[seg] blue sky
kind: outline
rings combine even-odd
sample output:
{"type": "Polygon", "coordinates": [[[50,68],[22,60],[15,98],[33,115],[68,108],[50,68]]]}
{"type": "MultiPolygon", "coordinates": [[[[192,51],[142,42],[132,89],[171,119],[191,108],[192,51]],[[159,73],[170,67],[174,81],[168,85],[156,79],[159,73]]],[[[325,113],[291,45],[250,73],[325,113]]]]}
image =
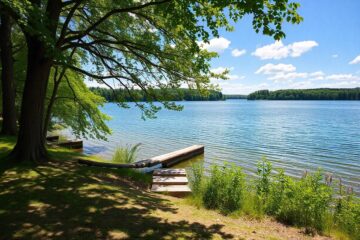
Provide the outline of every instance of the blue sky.
{"type": "Polygon", "coordinates": [[[246,17],[234,25],[236,30],[232,32],[221,31],[219,39],[212,39],[209,45],[203,46],[208,49],[219,53],[219,57],[212,61],[213,72],[218,72],[226,68],[230,69],[229,80],[223,81],[217,80],[212,82],[219,84],[224,93],[241,94],[247,94],[256,90],[265,89],[271,90],[292,88],[345,87],[360,87],[360,0],[297,0],[301,5],[299,12],[305,20],[298,25],[285,24],[284,29],[287,37],[280,42],[276,42],[270,37],[255,33],[251,24],[251,16],[246,17]]]}

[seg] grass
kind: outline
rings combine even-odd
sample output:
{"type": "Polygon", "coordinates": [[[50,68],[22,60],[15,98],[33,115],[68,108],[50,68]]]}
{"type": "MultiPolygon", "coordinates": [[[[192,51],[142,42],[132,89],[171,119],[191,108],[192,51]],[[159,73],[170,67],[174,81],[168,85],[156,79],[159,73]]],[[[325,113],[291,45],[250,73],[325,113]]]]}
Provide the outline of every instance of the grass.
{"type": "Polygon", "coordinates": [[[128,145],[125,147],[117,147],[115,151],[115,153],[112,159],[112,162],[119,163],[123,163],[128,164],[136,161],[137,153],[141,144],[137,144],[133,146],[128,145]]]}
{"type": "Polygon", "coordinates": [[[222,214],[245,215],[258,219],[267,215],[273,217],[279,221],[289,225],[303,227],[306,233],[311,234],[319,233],[327,235],[337,236],[341,239],[360,239],[360,199],[353,194],[350,189],[345,190],[343,186],[340,186],[340,191],[337,193],[330,175],[325,175],[320,171],[312,173],[306,173],[300,180],[296,180],[286,175],[283,170],[279,169],[277,174],[272,174],[272,166],[270,162],[264,159],[258,163],[257,174],[257,178],[252,181],[245,181],[250,179],[249,177],[245,178],[241,168],[231,165],[218,166],[214,165],[211,169],[208,176],[204,175],[202,166],[197,165],[193,166],[190,176],[191,187],[194,193],[190,200],[197,206],[202,206],[208,209],[212,209],[219,210],[222,214]]]}
{"type": "Polygon", "coordinates": [[[72,159],[83,157],[81,153],[61,148],[48,149],[53,160],[49,164],[36,166],[29,164],[22,164],[14,165],[5,161],[3,157],[10,151],[16,139],[7,137],[0,137],[0,239],[242,239],[251,237],[251,239],[310,239],[311,237],[300,233],[300,229],[287,227],[269,218],[265,218],[260,221],[246,218],[236,218],[223,215],[218,212],[195,207],[188,204],[188,199],[180,199],[150,193],[147,189],[151,180],[149,175],[125,169],[115,170],[77,165],[72,159]]]}

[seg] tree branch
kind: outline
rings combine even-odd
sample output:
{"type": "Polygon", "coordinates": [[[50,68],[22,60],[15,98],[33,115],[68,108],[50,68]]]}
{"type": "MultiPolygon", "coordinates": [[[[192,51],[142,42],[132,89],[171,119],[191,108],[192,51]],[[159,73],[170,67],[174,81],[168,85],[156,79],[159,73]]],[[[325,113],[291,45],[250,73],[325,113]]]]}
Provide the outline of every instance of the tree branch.
{"type": "Polygon", "coordinates": [[[81,0],[70,1],[72,2],[75,2],[74,6],[71,8],[64,23],[61,31],[60,36],[56,44],[58,46],[60,46],[66,34],[67,29],[69,22],[70,24],[71,19],[73,16],[76,10],[80,4],[81,4],[82,0],[81,0]]]}
{"type": "Polygon", "coordinates": [[[118,9],[114,9],[105,14],[104,16],[99,19],[85,30],[77,35],[63,39],[63,43],[66,43],[74,40],[83,38],[85,36],[93,30],[103,22],[109,18],[113,15],[120,13],[130,12],[142,9],[147,7],[152,6],[163,4],[171,1],[173,0],[163,0],[159,1],[151,2],[140,5],[127,8],[118,9]]]}

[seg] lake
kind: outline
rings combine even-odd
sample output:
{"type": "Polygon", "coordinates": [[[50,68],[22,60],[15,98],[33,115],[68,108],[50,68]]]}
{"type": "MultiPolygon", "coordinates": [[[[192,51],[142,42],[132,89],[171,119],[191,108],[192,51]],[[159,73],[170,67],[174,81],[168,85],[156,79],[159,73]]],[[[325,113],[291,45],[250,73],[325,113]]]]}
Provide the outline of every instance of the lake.
{"type": "Polygon", "coordinates": [[[113,118],[108,124],[114,133],[108,137],[108,142],[87,139],[84,143],[84,152],[88,154],[96,154],[110,160],[116,146],[139,143],[143,144],[137,158],[142,159],[166,153],[195,144],[205,144],[205,155],[192,161],[203,161],[207,167],[212,163],[222,164],[226,162],[242,166],[246,172],[254,173],[257,161],[265,156],[273,163],[274,167],[284,168],[289,175],[301,176],[305,170],[313,171],[319,168],[332,173],[337,177],[341,176],[344,182],[355,187],[355,191],[359,192],[360,178],[360,101],[262,101],[229,100],[212,102],[179,102],[184,106],[184,110],[180,112],[164,110],[159,112],[156,119],[145,121],[141,119],[141,113],[137,108],[121,109],[115,104],[109,103],[104,106],[103,111],[113,118]]]}

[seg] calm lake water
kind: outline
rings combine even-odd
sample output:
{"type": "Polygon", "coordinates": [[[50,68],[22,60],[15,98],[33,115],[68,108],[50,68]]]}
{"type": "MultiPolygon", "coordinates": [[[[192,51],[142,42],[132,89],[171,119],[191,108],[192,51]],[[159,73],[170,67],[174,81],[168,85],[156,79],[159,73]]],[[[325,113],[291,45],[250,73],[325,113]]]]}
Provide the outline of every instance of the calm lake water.
{"type": "Polygon", "coordinates": [[[289,175],[301,176],[305,169],[312,171],[320,168],[337,176],[341,176],[346,183],[355,187],[356,192],[359,192],[360,180],[360,101],[262,101],[229,100],[213,102],[181,102],[185,109],[180,112],[162,110],[154,120],[142,120],[140,112],[137,108],[123,109],[111,103],[105,105],[103,111],[113,118],[108,124],[113,131],[107,142],[92,140],[85,140],[84,153],[100,155],[110,160],[116,146],[139,143],[143,144],[137,158],[142,159],[166,153],[195,144],[205,144],[205,155],[192,161],[204,161],[206,166],[212,163],[222,164],[226,162],[242,166],[249,174],[254,172],[258,160],[265,156],[272,161],[274,166],[284,168],[289,175]]]}

